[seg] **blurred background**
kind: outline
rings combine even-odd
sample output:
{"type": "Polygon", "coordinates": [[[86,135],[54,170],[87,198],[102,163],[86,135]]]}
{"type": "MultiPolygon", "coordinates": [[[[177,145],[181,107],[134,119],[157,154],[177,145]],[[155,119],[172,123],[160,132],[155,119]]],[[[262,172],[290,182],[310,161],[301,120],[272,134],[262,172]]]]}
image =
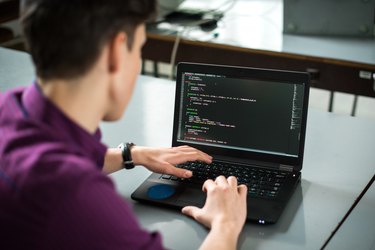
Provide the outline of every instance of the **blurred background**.
{"type": "MultiPolygon", "coordinates": [[[[310,107],[346,115],[375,119],[375,41],[374,36],[375,0],[208,0],[159,0],[159,16],[147,25],[148,40],[143,52],[143,65],[142,74],[165,78],[174,79],[175,65],[181,61],[236,65],[240,66],[272,68],[307,72],[311,73],[312,85],[310,96],[310,107]]],[[[21,29],[18,20],[20,2],[16,0],[0,0],[0,46],[17,50],[25,51],[21,29]]]]}

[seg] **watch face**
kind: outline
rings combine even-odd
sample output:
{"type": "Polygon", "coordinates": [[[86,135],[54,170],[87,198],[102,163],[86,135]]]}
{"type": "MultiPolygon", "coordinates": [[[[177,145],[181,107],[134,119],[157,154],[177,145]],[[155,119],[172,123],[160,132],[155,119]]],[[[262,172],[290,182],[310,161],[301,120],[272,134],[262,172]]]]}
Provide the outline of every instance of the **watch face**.
{"type": "Polygon", "coordinates": [[[135,166],[133,162],[129,163],[124,163],[124,168],[127,169],[133,169],[135,166]]]}

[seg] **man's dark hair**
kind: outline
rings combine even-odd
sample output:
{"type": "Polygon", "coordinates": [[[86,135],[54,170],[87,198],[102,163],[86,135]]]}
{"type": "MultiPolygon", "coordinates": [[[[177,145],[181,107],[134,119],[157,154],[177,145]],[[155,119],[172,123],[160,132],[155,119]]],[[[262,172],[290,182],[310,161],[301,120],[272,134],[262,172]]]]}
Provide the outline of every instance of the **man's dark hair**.
{"type": "Polygon", "coordinates": [[[34,63],[36,67],[37,75],[43,79],[70,79],[78,77],[87,72],[94,64],[98,58],[104,45],[119,32],[124,31],[127,35],[128,39],[127,46],[131,50],[136,27],[149,19],[154,17],[156,10],[156,4],[155,0],[23,0],[21,3],[21,21],[26,42],[26,46],[31,54],[34,63]]]}

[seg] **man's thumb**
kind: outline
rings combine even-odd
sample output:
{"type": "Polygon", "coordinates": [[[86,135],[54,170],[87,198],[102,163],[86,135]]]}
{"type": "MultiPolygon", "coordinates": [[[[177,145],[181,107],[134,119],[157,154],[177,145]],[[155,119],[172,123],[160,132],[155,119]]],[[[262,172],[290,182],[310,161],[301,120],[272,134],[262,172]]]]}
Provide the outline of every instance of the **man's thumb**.
{"type": "Polygon", "coordinates": [[[182,213],[186,215],[194,218],[195,220],[197,215],[200,210],[200,208],[193,206],[187,206],[182,209],[182,213]]]}

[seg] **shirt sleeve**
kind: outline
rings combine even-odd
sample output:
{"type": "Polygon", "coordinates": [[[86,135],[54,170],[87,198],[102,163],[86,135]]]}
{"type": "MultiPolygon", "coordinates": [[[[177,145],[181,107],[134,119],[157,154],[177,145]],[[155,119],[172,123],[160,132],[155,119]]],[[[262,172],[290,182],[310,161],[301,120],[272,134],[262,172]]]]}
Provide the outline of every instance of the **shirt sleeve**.
{"type": "Polygon", "coordinates": [[[92,173],[77,185],[78,186],[72,194],[67,196],[62,200],[50,219],[44,242],[44,249],[109,249],[113,250],[122,249],[163,249],[160,234],[156,233],[150,233],[142,229],[138,223],[129,205],[116,192],[113,183],[108,177],[98,173],[92,173]]]}

